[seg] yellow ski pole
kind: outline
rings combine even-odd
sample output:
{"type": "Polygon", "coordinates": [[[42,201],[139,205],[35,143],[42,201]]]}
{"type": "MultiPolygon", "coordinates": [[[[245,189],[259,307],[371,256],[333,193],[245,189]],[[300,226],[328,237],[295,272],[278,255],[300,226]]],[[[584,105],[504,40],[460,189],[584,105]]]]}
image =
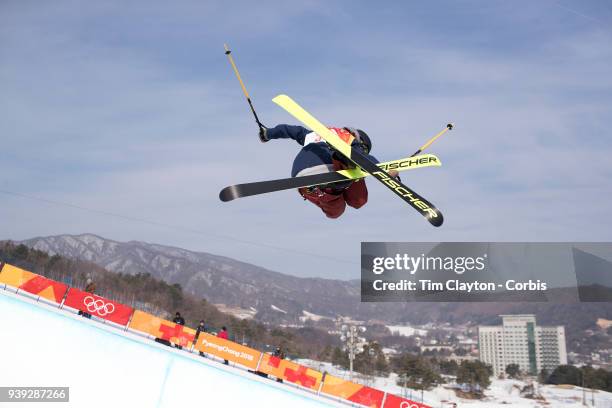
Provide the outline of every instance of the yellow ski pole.
{"type": "Polygon", "coordinates": [[[416,155],[420,153],[428,147],[436,140],[441,136],[448,131],[453,129],[454,125],[450,123],[446,125],[446,126],[443,130],[430,139],[413,154],[409,157],[417,156],[416,155]]]}
{"type": "Polygon", "coordinates": [[[261,132],[265,127],[260,121],[256,113],[249,95],[240,75],[235,63],[231,55],[231,52],[226,44],[224,44],[225,52],[234,71],[236,76],[240,83],[241,87],[253,114],[256,122],[260,129],[261,132]]]}

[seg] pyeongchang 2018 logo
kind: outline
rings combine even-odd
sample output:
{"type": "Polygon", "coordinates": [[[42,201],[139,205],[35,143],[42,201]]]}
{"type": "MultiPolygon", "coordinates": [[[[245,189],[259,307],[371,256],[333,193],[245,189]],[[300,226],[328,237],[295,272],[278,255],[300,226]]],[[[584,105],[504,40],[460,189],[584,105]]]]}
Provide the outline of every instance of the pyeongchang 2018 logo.
{"type": "Polygon", "coordinates": [[[102,317],[114,313],[115,307],[113,303],[107,302],[101,299],[96,299],[91,296],[86,296],[83,300],[84,305],[89,313],[94,313],[102,317]]]}

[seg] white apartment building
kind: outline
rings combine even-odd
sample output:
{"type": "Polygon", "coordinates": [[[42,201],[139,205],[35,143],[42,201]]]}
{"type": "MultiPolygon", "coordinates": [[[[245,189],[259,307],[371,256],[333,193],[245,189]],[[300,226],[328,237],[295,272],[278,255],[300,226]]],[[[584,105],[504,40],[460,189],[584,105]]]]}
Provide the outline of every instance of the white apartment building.
{"type": "Polygon", "coordinates": [[[532,375],[537,375],[542,369],[546,369],[550,373],[559,365],[567,364],[567,356],[564,326],[541,327],[536,325],[535,315],[501,315],[502,321],[502,326],[479,326],[479,343],[480,361],[491,365],[496,376],[504,372],[508,364],[518,364],[522,372],[532,375]]]}

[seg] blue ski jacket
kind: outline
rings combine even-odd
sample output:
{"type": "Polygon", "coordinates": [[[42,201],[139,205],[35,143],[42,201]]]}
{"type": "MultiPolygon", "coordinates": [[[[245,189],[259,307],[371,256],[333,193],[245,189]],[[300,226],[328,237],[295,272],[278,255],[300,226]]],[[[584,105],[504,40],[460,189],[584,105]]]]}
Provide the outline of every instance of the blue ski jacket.
{"type": "MultiPolygon", "coordinates": [[[[332,157],[333,151],[328,144],[320,139],[315,132],[300,126],[281,124],[267,130],[266,135],[267,139],[293,139],[303,147],[294,160],[291,173],[291,177],[303,176],[334,171],[332,157]]],[[[380,162],[374,157],[368,154],[368,157],[376,163],[380,162]]],[[[353,140],[352,147],[359,147],[357,142],[353,140]]]]}

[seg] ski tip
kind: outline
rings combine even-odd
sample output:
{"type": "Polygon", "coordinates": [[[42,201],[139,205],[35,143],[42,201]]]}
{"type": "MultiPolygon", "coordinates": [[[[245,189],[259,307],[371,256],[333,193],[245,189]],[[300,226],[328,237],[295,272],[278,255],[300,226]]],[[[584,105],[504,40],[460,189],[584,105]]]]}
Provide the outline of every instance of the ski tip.
{"type": "Polygon", "coordinates": [[[442,166],[441,159],[440,161],[439,157],[433,154],[425,154],[427,155],[422,155],[423,157],[428,159],[431,166],[435,166],[438,167],[442,166]]]}
{"type": "Polygon", "coordinates": [[[278,104],[286,100],[290,100],[290,97],[284,94],[280,94],[278,95],[272,99],[273,102],[278,104]]]}
{"type": "Polygon", "coordinates": [[[230,186],[225,188],[219,193],[219,197],[221,201],[226,202],[234,200],[237,196],[237,192],[235,186],[230,186]]]}
{"type": "Polygon", "coordinates": [[[444,218],[442,214],[439,210],[436,209],[436,212],[437,216],[428,215],[426,218],[430,223],[432,225],[436,227],[440,227],[443,223],[444,222],[444,218]]]}

